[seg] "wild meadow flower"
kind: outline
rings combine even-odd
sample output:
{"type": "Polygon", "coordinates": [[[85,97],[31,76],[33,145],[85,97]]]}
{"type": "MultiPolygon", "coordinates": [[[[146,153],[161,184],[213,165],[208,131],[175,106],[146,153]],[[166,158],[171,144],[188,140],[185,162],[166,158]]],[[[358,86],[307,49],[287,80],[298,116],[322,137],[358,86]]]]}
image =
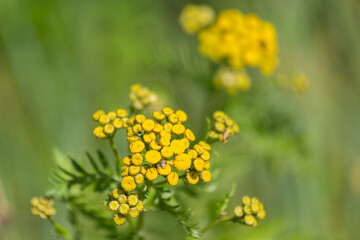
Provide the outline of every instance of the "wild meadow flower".
{"type": "Polygon", "coordinates": [[[56,211],[53,207],[52,205],[54,204],[54,200],[53,198],[39,197],[35,197],[31,199],[31,206],[32,206],[31,210],[32,214],[37,215],[44,219],[48,218],[51,216],[55,215],[56,211]]]}
{"type": "Polygon", "coordinates": [[[235,9],[229,9],[220,12],[213,24],[199,32],[198,36],[200,53],[208,57],[215,62],[226,60],[229,66],[235,69],[241,69],[246,66],[253,67],[259,67],[264,74],[271,74],[275,68],[278,62],[277,56],[278,48],[276,31],[274,26],[271,22],[264,21],[254,14],[244,14],[235,9]]]}
{"type": "Polygon", "coordinates": [[[240,130],[238,124],[237,124],[227,115],[222,111],[217,111],[213,113],[213,123],[207,137],[213,141],[219,141],[223,143],[227,142],[229,137],[233,136],[235,134],[239,133],[240,130]]]}
{"type": "Polygon", "coordinates": [[[258,221],[262,220],[266,217],[266,213],[264,209],[263,204],[255,197],[251,198],[248,196],[244,196],[242,199],[242,204],[241,206],[239,205],[235,207],[233,211],[235,220],[239,222],[241,222],[249,226],[257,226],[258,222],[258,221]]]}
{"type": "Polygon", "coordinates": [[[249,89],[251,84],[250,78],[249,77],[247,73],[243,70],[235,70],[225,66],[222,66],[215,74],[213,78],[213,82],[216,88],[220,89],[224,89],[229,95],[233,95],[237,93],[239,91],[245,91],[249,89]]]}
{"type": "Polygon", "coordinates": [[[206,5],[202,5],[188,4],[183,9],[180,15],[179,20],[180,23],[184,31],[189,34],[193,34],[197,32],[202,28],[206,26],[211,23],[214,19],[215,18],[215,14],[213,9],[206,5]]]}
{"type": "Polygon", "coordinates": [[[143,109],[150,104],[154,103],[157,99],[157,95],[152,91],[145,87],[139,84],[135,84],[131,86],[131,91],[129,94],[129,98],[132,102],[132,107],[137,110],[141,110],[143,109]]]}
{"type": "Polygon", "coordinates": [[[294,92],[297,95],[301,97],[301,96],[305,95],[309,88],[310,84],[310,82],[305,73],[304,73],[300,71],[296,71],[298,72],[290,73],[284,73],[277,76],[276,80],[278,85],[285,90],[289,90],[294,92]]]}

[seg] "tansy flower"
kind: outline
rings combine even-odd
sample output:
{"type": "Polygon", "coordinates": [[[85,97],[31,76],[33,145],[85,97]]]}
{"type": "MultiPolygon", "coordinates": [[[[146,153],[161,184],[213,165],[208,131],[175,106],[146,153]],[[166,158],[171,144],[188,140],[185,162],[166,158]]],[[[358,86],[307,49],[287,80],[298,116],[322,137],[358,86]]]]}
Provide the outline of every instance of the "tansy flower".
{"type": "Polygon", "coordinates": [[[126,221],[126,219],[123,215],[119,214],[115,214],[113,218],[114,223],[119,226],[123,225],[126,221]]]}
{"type": "Polygon", "coordinates": [[[131,191],[135,189],[136,188],[136,184],[134,178],[130,176],[127,176],[123,178],[121,182],[121,187],[127,191],[131,191]]]}
{"type": "Polygon", "coordinates": [[[186,173],[186,179],[189,184],[195,184],[199,181],[199,177],[197,173],[195,171],[191,171],[191,172],[186,173]]]}
{"type": "Polygon", "coordinates": [[[263,205],[256,197],[252,198],[248,196],[244,196],[242,199],[242,206],[236,206],[234,209],[234,216],[236,220],[249,226],[255,226],[258,224],[258,220],[261,220],[265,218],[266,214],[265,210],[263,210],[263,205]]]}
{"type": "Polygon", "coordinates": [[[172,172],[167,176],[167,180],[170,185],[175,186],[178,182],[179,178],[177,173],[176,172],[172,172]]]}
{"type": "MultiPolygon", "coordinates": [[[[211,179],[211,175],[210,171],[206,170],[205,170],[201,172],[200,176],[202,181],[205,183],[209,182],[211,179]]],[[[207,168],[203,167],[206,169],[209,169],[207,168]]]]}
{"type": "Polygon", "coordinates": [[[147,170],[147,171],[145,175],[147,179],[151,181],[155,180],[158,176],[158,172],[157,172],[156,168],[150,168],[148,169],[147,170]]]}
{"type": "Polygon", "coordinates": [[[179,20],[180,23],[184,31],[189,34],[193,34],[200,30],[202,28],[211,23],[214,19],[215,15],[214,10],[209,7],[205,5],[200,5],[190,4],[185,6],[180,15],[179,20]]]}
{"type": "Polygon", "coordinates": [[[213,82],[216,88],[220,89],[224,89],[229,95],[233,95],[235,94],[239,91],[245,91],[249,89],[251,84],[250,78],[249,77],[247,73],[243,70],[236,70],[226,67],[223,66],[216,72],[213,78],[213,82]]]}

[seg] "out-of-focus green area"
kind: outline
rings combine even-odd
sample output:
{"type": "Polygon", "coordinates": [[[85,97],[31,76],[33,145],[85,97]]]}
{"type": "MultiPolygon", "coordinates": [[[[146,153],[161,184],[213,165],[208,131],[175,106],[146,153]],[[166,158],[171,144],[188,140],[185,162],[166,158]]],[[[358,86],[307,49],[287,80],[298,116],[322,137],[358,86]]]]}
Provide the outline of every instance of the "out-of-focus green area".
{"type": "MultiPolygon", "coordinates": [[[[217,11],[228,8],[237,8],[246,13],[252,12],[275,24],[278,33],[281,63],[276,72],[303,70],[310,80],[310,88],[305,96],[299,97],[278,87],[274,77],[264,78],[255,70],[251,91],[226,98],[223,92],[210,92],[210,62],[198,53],[196,37],[187,35],[180,28],[177,19],[182,7],[191,1],[123,1],[17,0],[1,0],[0,8],[0,239],[56,239],[51,233],[49,223],[31,215],[29,201],[32,196],[38,196],[51,186],[48,172],[55,166],[53,152],[55,148],[79,158],[83,157],[84,149],[94,153],[97,148],[111,154],[109,145],[92,137],[93,122],[90,115],[101,107],[106,110],[129,105],[127,94],[131,84],[139,82],[158,93],[162,104],[184,109],[189,115],[189,124],[200,137],[204,132],[206,123],[204,118],[217,108],[222,108],[240,125],[241,134],[231,138],[228,144],[214,146],[219,155],[215,163],[217,181],[215,193],[205,193],[204,199],[189,200],[189,205],[201,219],[207,216],[212,204],[228,191],[232,182],[238,182],[236,195],[230,204],[234,206],[243,195],[257,196],[264,204],[268,216],[255,229],[229,223],[218,226],[205,235],[203,239],[356,239],[359,234],[360,202],[360,64],[360,3],[354,0],[282,1],[278,0],[206,1],[192,1],[209,4],[217,11]],[[212,203],[205,210],[203,202],[208,200],[212,203]]],[[[145,215],[145,232],[149,239],[184,239],[184,233],[176,221],[165,213],[151,213],[145,215]]],[[[82,226],[87,239],[101,239],[99,233],[92,227],[91,222],[85,221],[82,226]]],[[[66,221],[65,205],[56,214],[61,223],[66,221]]],[[[123,153],[126,149],[116,142],[123,153]]]]}

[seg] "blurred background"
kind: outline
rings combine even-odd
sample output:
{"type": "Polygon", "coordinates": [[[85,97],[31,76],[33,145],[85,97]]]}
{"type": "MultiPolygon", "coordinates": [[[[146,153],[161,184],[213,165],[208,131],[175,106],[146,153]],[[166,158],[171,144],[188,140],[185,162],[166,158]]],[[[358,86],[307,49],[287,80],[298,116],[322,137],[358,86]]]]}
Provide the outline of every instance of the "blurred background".
{"type": "MultiPolygon", "coordinates": [[[[111,155],[109,145],[92,137],[92,129],[96,126],[91,118],[92,113],[101,108],[107,110],[130,105],[127,94],[132,83],[141,83],[160,95],[160,104],[182,109],[189,114],[188,126],[194,130],[197,136],[204,136],[205,119],[214,110],[223,109],[240,125],[241,133],[230,139],[228,144],[215,146],[218,156],[215,164],[217,181],[214,192],[205,194],[202,198],[186,200],[199,219],[206,219],[210,208],[228,191],[232,182],[237,182],[237,191],[229,206],[235,206],[243,195],[257,196],[264,204],[268,217],[255,228],[227,223],[216,227],[205,235],[203,239],[356,239],[359,234],[360,210],[360,49],[360,2],[355,0],[295,0],[289,1],[273,0],[173,1],[57,0],[1,0],[0,6],[0,239],[9,240],[55,239],[48,222],[31,215],[29,201],[32,196],[38,196],[50,188],[49,171],[55,167],[54,149],[83,159],[85,149],[95,153],[98,148],[111,155]],[[207,3],[218,12],[223,9],[236,8],[245,13],[254,12],[263,19],[274,23],[278,34],[280,66],[272,76],[265,78],[256,70],[251,73],[253,87],[248,91],[229,98],[224,92],[211,89],[210,61],[198,54],[196,37],[185,34],[178,23],[179,13],[186,3],[207,3]],[[282,88],[275,79],[278,73],[302,70],[311,82],[308,92],[302,97],[282,88]],[[204,209],[205,200],[210,202],[204,209]]],[[[167,239],[170,233],[173,239],[184,239],[185,235],[175,219],[163,212],[145,214],[145,231],[148,239],[167,239]]],[[[91,222],[85,220],[83,227],[86,239],[102,239],[101,234],[92,228],[91,222]]],[[[66,226],[66,213],[60,210],[56,218],[66,226]]],[[[121,151],[126,151],[117,141],[121,151]]]]}

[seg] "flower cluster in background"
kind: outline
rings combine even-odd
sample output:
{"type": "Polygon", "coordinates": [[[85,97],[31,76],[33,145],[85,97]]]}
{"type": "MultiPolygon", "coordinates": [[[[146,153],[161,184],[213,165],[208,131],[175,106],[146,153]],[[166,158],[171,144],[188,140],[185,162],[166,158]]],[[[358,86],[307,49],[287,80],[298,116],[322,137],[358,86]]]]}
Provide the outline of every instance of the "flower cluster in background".
{"type": "Polygon", "coordinates": [[[51,216],[55,215],[56,211],[53,207],[54,201],[52,198],[39,197],[35,197],[31,199],[31,204],[32,208],[31,209],[32,214],[37,215],[44,219],[48,218],[51,216]]]}
{"type": "Polygon", "coordinates": [[[277,82],[280,87],[286,90],[291,90],[299,96],[303,96],[308,90],[310,84],[309,80],[306,75],[302,72],[299,71],[291,74],[282,74],[278,76],[277,77],[277,82]]]}
{"type": "Polygon", "coordinates": [[[139,201],[138,195],[133,194],[129,195],[126,195],[126,191],[125,193],[121,188],[115,188],[112,192],[112,199],[108,204],[108,206],[111,211],[114,211],[119,212],[114,215],[113,220],[115,224],[120,226],[124,224],[126,221],[126,217],[124,216],[128,216],[133,218],[138,217],[140,213],[144,210],[144,202],[140,200],[139,201]]]}
{"type": "Polygon", "coordinates": [[[135,84],[131,86],[131,91],[129,94],[129,98],[132,102],[132,107],[136,110],[142,110],[142,109],[150,104],[154,103],[157,99],[157,95],[152,91],[145,87],[139,84],[135,84]]]}
{"type": "Polygon", "coordinates": [[[241,70],[235,70],[228,67],[222,66],[215,74],[213,80],[215,87],[219,89],[224,89],[229,95],[233,95],[237,93],[239,91],[244,91],[248,90],[251,84],[250,78],[246,72],[241,70]]]}
{"type": "Polygon", "coordinates": [[[215,17],[215,13],[213,9],[205,5],[200,5],[190,4],[186,6],[185,6],[179,18],[179,21],[184,31],[189,34],[193,34],[197,32],[202,28],[206,26],[211,23],[214,19],[215,17]]]}
{"type": "Polygon", "coordinates": [[[96,127],[93,132],[94,136],[100,139],[103,139],[113,135],[117,129],[119,129],[127,127],[126,122],[128,114],[127,110],[122,109],[118,109],[115,111],[111,111],[107,113],[106,113],[102,110],[100,110],[96,111],[93,115],[93,120],[98,122],[102,125],[96,127]]]}
{"type": "Polygon", "coordinates": [[[212,141],[219,141],[223,143],[225,143],[229,140],[227,139],[240,131],[238,124],[237,124],[227,115],[222,111],[215,111],[213,115],[213,119],[214,121],[208,134],[207,138],[208,138],[212,141]]]}
{"type": "Polygon", "coordinates": [[[244,223],[249,226],[257,226],[259,220],[261,220],[265,218],[266,217],[266,213],[264,209],[263,204],[255,197],[251,198],[248,196],[244,196],[242,199],[242,206],[236,206],[233,211],[234,213],[235,220],[244,223]]]}

